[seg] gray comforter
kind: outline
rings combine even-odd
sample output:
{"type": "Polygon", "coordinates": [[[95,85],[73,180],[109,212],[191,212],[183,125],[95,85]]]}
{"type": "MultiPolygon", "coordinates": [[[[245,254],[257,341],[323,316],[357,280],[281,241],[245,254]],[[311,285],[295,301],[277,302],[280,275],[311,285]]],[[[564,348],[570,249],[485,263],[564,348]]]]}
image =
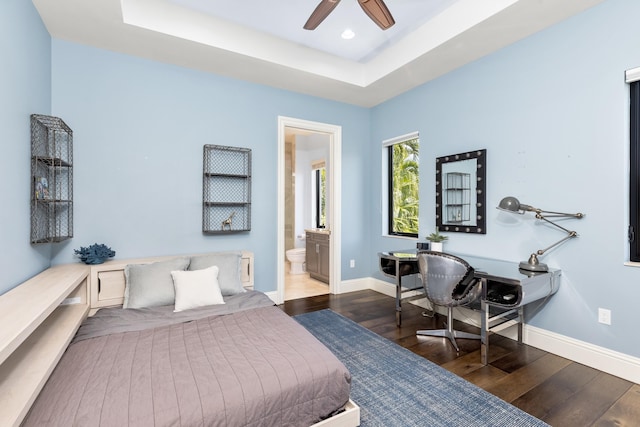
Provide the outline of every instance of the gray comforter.
{"type": "Polygon", "coordinates": [[[274,302],[263,293],[256,291],[247,291],[247,292],[231,296],[224,297],[225,304],[217,305],[212,305],[174,313],[174,306],[167,306],[133,309],[123,309],[119,307],[101,309],[93,316],[86,319],[80,327],[73,340],[75,342],[90,338],[121,332],[137,331],[196,320],[211,316],[220,316],[261,307],[274,306],[274,302]]]}
{"type": "Polygon", "coordinates": [[[112,309],[101,311],[82,326],[31,409],[23,426],[307,426],[331,415],[348,401],[351,376],[331,352],[305,329],[257,292],[248,292],[233,302],[212,308],[224,312],[212,313],[207,308],[173,314],[169,308],[134,310],[112,309]]]}

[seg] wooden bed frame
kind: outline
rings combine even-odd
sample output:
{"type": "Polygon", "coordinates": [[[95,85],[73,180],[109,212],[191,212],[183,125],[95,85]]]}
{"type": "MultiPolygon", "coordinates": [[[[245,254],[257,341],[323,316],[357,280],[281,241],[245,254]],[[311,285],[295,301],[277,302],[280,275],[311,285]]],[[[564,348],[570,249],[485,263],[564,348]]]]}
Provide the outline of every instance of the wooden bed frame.
{"type": "MultiPolygon", "coordinates": [[[[124,269],[127,264],[143,264],[171,259],[177,256],[155,257],[108,261],[103,264],[91,266],[79,263],[53,266],[0,296],[0,396],[0,426],[19,426],[83,321],[87,316],[104,307],[122,305],[124,292],[124,269]]],[[[352,427],[360,424],[359,407],[350,401],[341,413],[314,425],[318,427],[352,427]]],[[[242,251],[241,279],[245,288],[253,289],[254,279],[253,267],[254,263],[252,252],[242,251]]]]}

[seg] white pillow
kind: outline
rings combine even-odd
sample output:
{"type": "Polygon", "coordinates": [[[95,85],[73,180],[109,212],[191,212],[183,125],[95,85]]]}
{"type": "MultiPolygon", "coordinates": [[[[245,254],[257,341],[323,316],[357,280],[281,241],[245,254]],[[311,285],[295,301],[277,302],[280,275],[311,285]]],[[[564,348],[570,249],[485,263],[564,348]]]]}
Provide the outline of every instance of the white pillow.
{"type": "Polygon", "coordinates": [[[179,312],[185,310],[209,305],[224,304],[224,302],[218,281],[218,274],[219,270],[217,266],[213,266],[202,270],[190,271],[171,271],[175,289],[175,303],[174,312],[179,312]]]}

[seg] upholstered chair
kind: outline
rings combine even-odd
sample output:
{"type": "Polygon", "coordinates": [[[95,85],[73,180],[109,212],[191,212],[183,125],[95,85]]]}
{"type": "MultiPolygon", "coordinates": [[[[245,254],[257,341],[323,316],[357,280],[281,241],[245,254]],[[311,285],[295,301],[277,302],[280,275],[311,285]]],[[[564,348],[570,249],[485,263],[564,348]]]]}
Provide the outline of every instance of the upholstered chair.
{"type": "Polygon", "coordinates": [[[475,300],[480,296],[481,288],[479,279],[474,277],[474,269],[463,259],[450,254],[428,251],[420,251],[417,255],[419,271],[427,298],[435,305],[447,307],[447,320],[446,329],[434,330],[418,330],[415,334],[425,336],[439,336],[448,338],[458,353],[459,349],[455,338],[470,339],[480,339],[480,335],[459,331],[453,329],[453,308],[459,306],[467,304],[475,300]]]}

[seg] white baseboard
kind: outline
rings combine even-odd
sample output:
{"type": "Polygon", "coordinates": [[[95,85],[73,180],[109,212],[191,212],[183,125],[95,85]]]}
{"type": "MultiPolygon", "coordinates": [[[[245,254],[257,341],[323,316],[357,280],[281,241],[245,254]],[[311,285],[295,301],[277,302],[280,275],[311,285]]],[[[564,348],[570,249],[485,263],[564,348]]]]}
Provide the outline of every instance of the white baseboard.
{"type": "Polygon", "coordinates": [[[523,341],[529,345],[599,370],[635,383],[640,385],[640,358],[631,356],[562,335],[526,324],[523,333],[523,341]]]}
{"type": "Polygon", "coordinates": [[[348,293],[357,291],[366,290],[372,289],[370,282],[371,282],[372,278],[361,278],[359,279],[355,279],[343,281],[340,284],[340,288],[339,293],[348,293]]]}
{"type": "MultiPolygon", "coordinates": [[[[369,278],[369,283],[370,287],[366,289],[370,289],[388,296],[395,297],[396,293],[396,287],[394,284],[381,280],[373,278],[369,278]]],[[[415,291],[411,292],[406,292],[403,297],[409,297],[422,294],[424,293],[421,291],[415,291]]]]}
{"type": "MultiPolygon", "coordinates": [[[[640,358],[624,354],[536,327],[525,324],[523,328],[523,342],[526,344],[613,375],[640,385],[640,358]]],[[[386,281],[370,277],[345,281],[341,285],[341,293],[370,289],[388,296],[395,297],[395,284],[386,281]]],[[[480,314],[468,309],[459,308],[454,311],[455,319],[480,327],[480,314]]],[[[502,330],[500,334],[512,339],[517,339],[516,326],[502,330]]],[[[417,305],[421,305],[419,301],[414,301],[417,305]]],[[[438,310],[441,314],[447,312],[438,310]]]]}

